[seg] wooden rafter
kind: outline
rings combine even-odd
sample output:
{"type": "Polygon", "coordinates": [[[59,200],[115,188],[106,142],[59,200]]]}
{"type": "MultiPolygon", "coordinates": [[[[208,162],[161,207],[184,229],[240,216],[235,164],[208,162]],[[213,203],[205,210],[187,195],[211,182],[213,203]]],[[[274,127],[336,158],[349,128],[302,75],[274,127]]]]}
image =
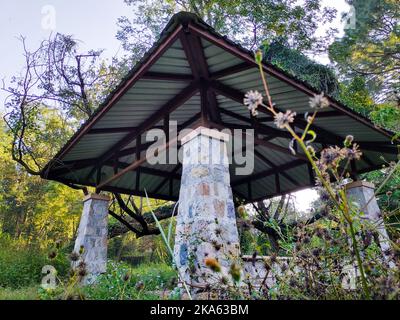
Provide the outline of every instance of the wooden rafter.
{"type": "Polygon", "coordinates": [[[186,74],[173,74],[169,73],[153,72],[148,71],[143,75],[142,79],[150,80],[169,81],[190,81],[194,80],[192,75],[186,74]]]}
{"type": "MultiPolygon", "coordinates": [[[[225,50],[235,56],[255,67],[258,67],[252,54],[242,49],[220,37],[219,37],[192,23],[189,23],[188,28],[192,33],[196,34],[204,39],[225,50]]],[[[315,90],[300,81],[294,79],[275,67],[269,64],[263,64],[262,68],[265,72],[286,83],[311,97],[315,95],[315,90]]],[[[362,117],[355,112],[341,105],[336,101],[330,98],[329,99],[331,107],[350,117],[362,123],[372,129],[379,132],[389,138],[391,138],[391,134],[385,130],[374,126],[370,121],[363,117],[362,117]]]]}
{"type": "Polygon", "coordinates": [[[302,160],[297,160],[281,165],[275,168],[271,168],[267,170],[248,176],[236,180],[232,182],[232,186],[236,186],[248,183],[249,181],[253,181],[265,178],[272,175],[276,174],[277,172],[280,173],[286,170],[292,169],[302,165],[306,165],[306,162],[302,160]]]}
{"type": "Polygon", "coordinates": [[[255,67],[250,65],[246,62],[244,62],[230,67],[228,67],[219,71],[215,72],[210,75],[210,79],[215,80],[228,76],[248,70],[251,68],[253,68],[255,67]]]}
{"type": "MultiPolygon", "coordinates": [[[[113,175],[104,181],[103,181],[95,187],[99,190],[105,189],[103,188],[108,185],[128,172],[132,171],[136,169],[148,160],[145,155],[137,159],[131,164],[129,165],[124,169],[113,175]]],[[[169,141],[168,142],[161,145],[158,149],[158,153],[164,152],[164,151],[168,150],[169,147],[174,144],[177,144],[177,137],[175,137],[169,141]]]]}
{"type": "Polygon", "coordinates": [[[100,156],[97,163],[101,164],[113,157],[115,154],[120,152],[123,148],[134,140],[140,135],[146,131],[150,129],[161,120],[165,117],[166,114],[170,113],[186,102],[188,100],[198,91],[198,81],[193,81],[177,95],[175,96],[158,110],[149,117],[139,126],[137,130],[130,132],[123,138],[100,156]]]}
{"type": "MultiPolygon", "coordinates": [[[[273,143],[267,140],[254,137],[254,144],[259,145],[273,150],[287,155],[293,158],[301,159],[303,162],[307,160],[306,156],[303,154],[293,154],[289,149],[273,143]]],[[[227,129],[231,131],[233,130],[232,128],[228,128],[224,125],[211,122],[210,123],[209,122],[211,128],[221,129],[219,130],[227,129]]],[[[243,139],[244,138],[246,138],[248,134],[246,132],[242,132],[243,139]]]]}

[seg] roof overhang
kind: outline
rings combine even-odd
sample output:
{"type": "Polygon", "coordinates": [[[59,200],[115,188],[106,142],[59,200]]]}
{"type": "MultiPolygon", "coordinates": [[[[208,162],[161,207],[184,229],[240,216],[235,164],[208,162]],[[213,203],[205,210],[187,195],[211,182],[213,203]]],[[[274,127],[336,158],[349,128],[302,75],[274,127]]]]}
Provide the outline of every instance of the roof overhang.
{"type": "MultiPolygon", "coordinates": [[[[146,190],[150,197],[175,201],[179,196],[181,164],[150,165],[145,158],[146,150],[154,142],[146,142],[145,137],[149,130],[159,128],[167,131],[168,121],[177,121],[178,130],[203,125],[220,129],[254,129],[256,134],[254,154],[255,164],[253,174],[246,176],[235,176],[235,164],[231,165],[231,184],[234,194],[248,202],[262,199],[303,189],[314,185],[313,173],[304,155],[299,150],[294,156],[288,148],[290,138],[287,132],[276,128],[270,115],[265,113],[254,119],[243,105],[244,94],[249,90],[263,90],[257,66],[254,61],[253,53],[217,33],[194,14],[180,13],[174,16],[163,31],[159,40],[88,120],[80,128],[42,171],[41,177],[69,184],[93,186],[100,190],[143,196],[146,190]]],[[[318,135],[314,145],[317,150],[330,145],[342,145],[345,135],[352,134],[363,152],[363,157],[351,170],[361,173],[381,168],[383,163],[396,159],[397,149],[391,142],[392,133],[375,126],[367,119],[330,97],[330,107],[318,113],[313,129],[318,135]]],[[[272,98],[279,109],[296,111],[298,115],[294,123],[295,128],[302,130],[306,125],[303,115],[309,111],[308,98],[318,93],[313,88],[270,64],[264,63],[263,67],[268,77],[272,98]]]]}

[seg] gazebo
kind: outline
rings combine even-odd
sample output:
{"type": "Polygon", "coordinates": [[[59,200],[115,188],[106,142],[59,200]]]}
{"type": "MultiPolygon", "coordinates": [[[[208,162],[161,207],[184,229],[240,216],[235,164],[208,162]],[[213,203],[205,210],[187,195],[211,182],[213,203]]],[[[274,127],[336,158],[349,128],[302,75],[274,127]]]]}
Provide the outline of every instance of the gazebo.
{"type": "MultiPolygon", "coordinates": [[[[204,257],[215,256],[220,260],[223,268],[228,268],[231,260],[240,256],[233,199],[237,198],[249,203],[314,186],[315,180],[312,169],[300,149],[294,154],[288,148],[291,138],[287,132],[276,128],[269,112],[253,117],[243,104],[244,94],[250,90],[264,90],[253,53],[219,34],[196,15],[182,12],[173,16],[154,45],[41,172],[42,177],[63,183],[96,187],[97,193],[86,197],[75,249],[85,245],[85,258],[91,273],[96,274],[105,270],[106,255],[107,197],[98,193],[105,191],[141,196],[174,201],[179,200],[175,254],[176,263],[187,280],[200,282],[204,271],[204,257]],[[236,174],[243,164],[226,161],[227,151],[226,145],[235,129],[243,130],[243,139],[248,137],[244,130],[253,130],[254,147],[248,150],[254,161],[252,172],[245,175],[236,174]],[[155,129],[165,133],[165,141],[160,141],[154,156],[158,156],[174,146],[182,148],[183,162],[152,163],[148,156],[149,148],[154,148],[154,141],[146,141],[146,134],[155,129]],[[217,163],[194,163],[193,158],[203,145],[201,157],[220,154],[222,160],[217,163]],[[174,122],[177,135],[190,127],[194,131],[178,138],[170,127],[174,122]],[[223,249],[216,249],[215,241],[222,245],[223,249]]],[[[329,97],[330,106],[320,111],[312,128],[318,135],[313,145],[317,151],[331,145],[341,145],[346,135],[353,135],[363,153],[362,159],[351,166],[351,176],[381,168],[384,163],[396,159],[397,149],[391,142],[392,133],[375,126],[367,119],[334,99],[329,97]]],[[[308,125],[303,116],[309,111],[308,98],[319,93],[309,85],[264,61],[263,68],[269,80],[271,95],[278,109],[289,109],[298,113],[293,126],[300,131],[308,125]]],[[[364,201],[360,195],[373,191],[373,186],[357,180],[350,189],[355,189],[359,201],[364,201]]],[[[246,150],[244,144],[236,153],[246,150]]]]}

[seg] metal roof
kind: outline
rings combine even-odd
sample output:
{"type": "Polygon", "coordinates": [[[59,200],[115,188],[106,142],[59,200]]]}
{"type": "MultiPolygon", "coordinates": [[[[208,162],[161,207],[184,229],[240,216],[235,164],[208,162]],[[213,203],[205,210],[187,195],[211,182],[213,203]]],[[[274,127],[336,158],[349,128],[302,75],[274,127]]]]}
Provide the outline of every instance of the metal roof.
{"type": "MultiPolygon", "coordinates": [[[[65,183],[94,186],[101,190],[144,196],[144,189],[151,197],[175,201],[179,196],[181,166],[172,164],[162,165],[150,165],[144,158],[147,147],[151,144],[144,139],[147,131],[153,128],[163,129],[166,121],[177,121],[180,130],[200,123],[222,128],[252,128],[253,123],[248,111],[242,104],[244,94],[249,90],[263,90],[259,73],[251,52],[217,33],[197,16],[187,13],[178,13],[170,21],[157,42],[90,118],[82,126],[42,171],[41,177],[65,183]]],[[[303,154],[292,155],[288,149],[289,139],[285,132],[274,127],[271,117],[261,113],[257,120],[254,172],[248,176],[236,176],[234,172],[235,164],[230,166],[233,194],[249,202],[314,186],[314,178],[303,154]]],[[[334,144],[340,144],[346,135],[352,134],[364,153],[362,160],[356,164],[359,173],[379,168],[386,161],[395,160],[397,149],[390,141],[391,133],[375,126],[368,120],[330,97],[330,106],[319,113],[313,127],[319,137],[314,145],[318,149],[334,144]]],[[[264,70],[267,74],[272,98],[278,108],[294,110],[300,115],[309,111],[308,99],[317,92],[308,85],[272,65],[265,63],[264,70]]],[[[299,115],[294,125],[300,130],[305,123],[299,115]]]]}

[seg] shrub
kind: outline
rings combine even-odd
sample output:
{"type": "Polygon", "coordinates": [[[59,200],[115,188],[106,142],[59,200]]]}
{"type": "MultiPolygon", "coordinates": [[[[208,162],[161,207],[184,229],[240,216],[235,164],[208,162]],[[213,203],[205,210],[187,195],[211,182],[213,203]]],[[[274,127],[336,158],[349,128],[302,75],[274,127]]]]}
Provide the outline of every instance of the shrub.
{"type": "Polygon", "coordinates": [[[165,290],[173,289],[176,285],[175,277],[176,273],[171,267],[165,264],[147,264],[132,268],[128,265],[124,263],[109,262],[107,273],[99,277],[95,285],[89,286],[85,289],[85,295],[87,299],[100,300],[106,300],[145,299],[160,299],[160,297],[165,290]]]}
{"type": "Polygon", "coordinates": [[[43,276],[42,271],[43,266],[47,265],[51,265],[55,267],[61,277],[65,276],[69,266],[69,263],[64,253],[60,252],[52,260],[48,256],[50,250],[40,248],[38,244],[31,244],[27,245],[23,244],[17,240],[10,239],[5,237],[0,237],[0,287],[13,288],[20,288],[40,284],[43,276]]]}

